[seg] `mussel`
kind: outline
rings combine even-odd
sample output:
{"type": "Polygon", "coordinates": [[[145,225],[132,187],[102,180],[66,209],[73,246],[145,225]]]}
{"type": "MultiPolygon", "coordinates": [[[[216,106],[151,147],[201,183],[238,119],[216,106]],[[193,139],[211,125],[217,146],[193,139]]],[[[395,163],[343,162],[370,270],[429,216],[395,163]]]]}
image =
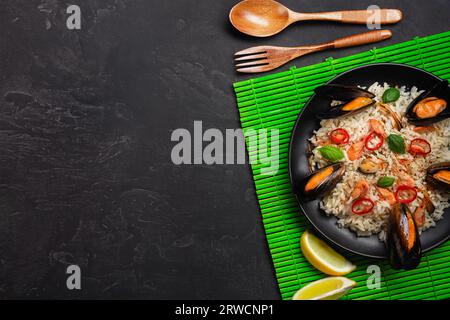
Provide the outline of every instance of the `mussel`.
{"type": "Polygon", "coordinates": [[[419,126],[426,126],[450,118],[450,107],[447,105],[450,101],[450,89],[448,85],[448,81],[441,81],[430,89],[431,90],[426,91],[416,98],[408,107],[406,113],[406,117],[409,123],[419,126]]]}
{"type": "Polygon", "coordinates": [[[408,207],[404,204],[397,203],[392,209],[389,221],[387,236],[387,245],[390,264],[395,269],[401,269],[410,270],[415,268],[419,265],[421,258],[421,246],[419,234],[412,214],[408,207]]]}
{"type": "Polygon", "coordinates": [[[359,171],[366,174],[374,174],[380,170],[382,165],[381,162],[372,160],[370,159],[364,159],[360,164],[358,168],[359,171]]]}
{"type": "Polygon", "coordinates": [[[440,189],[444,191],[450,192],[450,162],[441,162],[443,163],[438,163],[431,166],[427,169],[426,180],[429,185],[435,188],[440,189]]]}
{"type": "Polygon", "coordinates": [[[306,155],[308,163],[308,167],[311,174],[312,173],[316,170],[318,169],[317,163],[316,165],[314,162],[314,156],[313,151],[315,147],[311,141],[309,139],[307,143],[306,155]]]}
{"type": "Polygon", "coordinates": [[[389,105],[382,103],[377,103],[378,107],[384,112],[388,114],[391,118],[393,122],[393,127],[400,131],[403,127],[401,120],[395,111],[392,110],[389,105]]]}
{"type": "Polygon", "coordinates": [[[325,112],[319,114],[319,117],[323,119],[328,119],[335,118],[355,113],[363,110],[375,104],[374,98],[374,94],[366,90],[356,87],[328,84],[316,88],[315,93],[320,96],[330,99],[332,101],[339,101],[339,105],[332,106],[325,112]]]}
{"type": "Polygon", "coordinates": [[[315,171],[300,181],[299,185],[297,187],[297,194],[305,200],[310,201],[324,196],[335,187],[338,182],[342,179],[345,167],[342,163],[335,163],[319,169],[315,171]]]}

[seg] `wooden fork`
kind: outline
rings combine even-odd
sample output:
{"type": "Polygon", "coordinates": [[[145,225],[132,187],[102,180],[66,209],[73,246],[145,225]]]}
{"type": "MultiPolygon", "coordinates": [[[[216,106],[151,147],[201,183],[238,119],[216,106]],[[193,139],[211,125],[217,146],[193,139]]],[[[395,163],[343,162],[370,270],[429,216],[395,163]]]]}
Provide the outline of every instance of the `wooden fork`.
{"type": "Polygon", "coordinates": [[[375,43],[392,37],[392,33],[390,30],[376,30],[342,38],[329,42],[321,44],[309,46],[291,47],[263,46],[252,47],[235,53],[236,68],[238,72],[247,73],[255,73],[268,71],[279,67],[292,60],[304,55],[314,52],[330,49],[334,49],[362,45],[364,44],[375,43]]]}

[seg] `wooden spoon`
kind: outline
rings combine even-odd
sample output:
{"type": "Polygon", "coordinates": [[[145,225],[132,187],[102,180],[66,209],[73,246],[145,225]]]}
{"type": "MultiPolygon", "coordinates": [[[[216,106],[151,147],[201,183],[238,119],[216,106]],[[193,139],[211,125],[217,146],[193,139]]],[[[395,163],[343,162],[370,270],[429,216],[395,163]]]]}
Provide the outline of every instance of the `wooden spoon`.
{"type": "MultiPolygon", "coordinates": [[[[344,23],[365,24],[371,19],[374,11],[366,10],[340,11],[334,12],[310,13],[304,13],[294,12],[278,2],[271,0],[246,0],[237,4],[231,9],[230,16],[230,20],[233,26],[240,31],[251,36],[262,37],[270,36],[278,33],[294,22],[300,21],[313,20],[335,21],[344,23]]],[[[402,18],[402,11],[394,9],[380,9],[380,24],[391,24],[399,22],[402,18]]]]}

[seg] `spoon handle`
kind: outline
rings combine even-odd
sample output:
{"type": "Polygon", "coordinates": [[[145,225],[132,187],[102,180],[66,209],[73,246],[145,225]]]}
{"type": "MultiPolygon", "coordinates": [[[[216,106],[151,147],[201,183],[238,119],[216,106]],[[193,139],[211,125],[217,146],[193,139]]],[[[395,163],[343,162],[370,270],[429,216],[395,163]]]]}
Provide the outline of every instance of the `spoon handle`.
{"type": "Polygon", "coordinates": [[[296,21],[314,20],[329,21],[335,21],[345,23],[361,24],[374,23],[387,24],[391,24],[399,22],[402,18],[402,11],[395,9],[382,9],[378,10],[362,10],[340,11],[333,12],[311,13],[292,13],[292,18],[296,21]]]}

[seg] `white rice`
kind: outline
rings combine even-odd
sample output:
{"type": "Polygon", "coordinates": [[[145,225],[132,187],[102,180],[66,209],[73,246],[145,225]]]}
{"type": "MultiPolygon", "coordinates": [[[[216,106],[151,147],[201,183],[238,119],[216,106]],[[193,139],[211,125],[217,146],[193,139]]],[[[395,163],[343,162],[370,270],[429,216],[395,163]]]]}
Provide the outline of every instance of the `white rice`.
{"type": "MultiPolygon", "coordinates": [[[[414,139],[419,137],[428,140],[433,151],[425,157],[415,157],[408,153],[400,155],[393,153],[385,142],[381,148],[373,152],[365,152],[360,159],[350,161],[347,157],[343,160],[346,164],[346,170],[342,180],[320,203],[320,207],[329,215],[337,216],[339,227],[345,227],[355,232],[360,236],[368,236],[377,233],[382,241],[385,237],[385,227],[391,206],[380,197],[375,187],[379,178],[385,176],[397,176],[391,171],[394,167],[401,170],[405,170],[415,181],[417,190],[427,189],[435,207],[435,211],[430,215],[426,212],[426,219],[421,231],[425,230],[436,225],[436,222],[443,218],[445,208],[450,207],[449,196],[439,191],[426,188],[425,179],[426,168],[433,163],[450,161],[450,119],[434,124],[436,131],[425,133],[417,133],[412,130],[414,126],[408,124],[403,116],[409,103],[421,93],[415,86],[408,92],[405,87],[397,88],[400,92],[400,97],[396,102],[388,105],[401,117],[403,128],[399,131],[395,129],[391,118],[377,107],[371,107],[354,115],[332,119],[322,120],[320,129],[316,131],[310,140],[314,146],[311,164],[320,167],[329,164],[321,155],[317,148],[329,143],[328,136],[331,131],[337,128],[345,128],[350,135],[350,142],[344,146],[340,146],[344,151],[348,150],[353,142],[360,141],[369,133],[369,119],[376,119],[383,123],[387,135],[394,133],[401,134],[405,140],[406,147],[414,139]],[[366,179],[370,186],[368,197],[376,204],[371,213],[360,216],[352,213],[351,207],[353,200],[350,195],[354,188],[357,181],[362,178],[366,179]],[[374,174],[367,175],[359,172],[357,168],[364,158],[377,158],[386,162],[388,166],[374,174]],[[400,163],[401,158],[412,161],[406,166],[400,163]]],[[[381,85],[374,83],[367,90],[375,94],[379,102],[385,90],[389,88],[388,84],[381,85]]],[[[417,199],[408,205],[413,213],[423,196],[419,190],[417,199]]],[[[399,179],[395,180],[394,191],[399,179]]]]}

